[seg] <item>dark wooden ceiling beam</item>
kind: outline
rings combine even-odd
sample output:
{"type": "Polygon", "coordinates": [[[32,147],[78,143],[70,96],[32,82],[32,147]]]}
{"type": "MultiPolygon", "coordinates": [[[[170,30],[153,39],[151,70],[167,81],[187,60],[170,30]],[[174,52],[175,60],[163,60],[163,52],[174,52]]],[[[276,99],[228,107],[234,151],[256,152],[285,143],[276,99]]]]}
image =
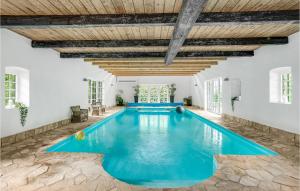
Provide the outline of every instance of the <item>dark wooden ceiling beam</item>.
{"type": "Polygon", "coordinates": [[[149,66],[145,64],[135,65],[116,65],[118,66],[105,65],[93,64],[95,65],[99,65],[100,67],[107,68],[183,68],[181,67],[195,68],[208,67],[206,66],[216,65],[214,64],[205,64],[190,66],[190,65],[186,63],[184,64],[178,65],[174,67],[167,67],[160,65],[149,65],[149,66]]]}
{"type": "MultiPolygon", "coordinates": [[[[51,27],[56,28],[68,27],[73,28],[79,27],[112,26],[152,26],[150,25],[159,26],[175,26],[178,16],[179,15],[172,13],[168,14],[131,14],[125,15],[79,15],[37,16],[7,16],[3,15],[0,17],[1,23],[1,28],[47,28],[51,27]]],[[[201,13],[193,26],[202,25],[230,24],[244,23],[249,24],[271,22],[271,23],[278,22],[284,22],[299,23],[299,10],[288,10],[284,11],[273,11],[233,12],[201,13]]]]}
{"type": "MultiPolygon", "coordinates": [[[[105,52],[107,53],[60,53],[60,57],[63,58],[128,58],[149,57],[163,57],[165,56],[165,52],[124,52],[114,53],[116,52],[109,53],[105,52]]],[[[205,51],[201,52],[179,52],[176,57],[182,58],[182,57],[186,58],[205,57],[219,57],[217,56],[224,57],[236,57],[253,56],[255,52],[251,51],[205,51]]]]}
{"type": "MultiPolygon", "coordinates": [[[[152,46],[169,46],[169,40],[165,39],[161,40],[157,39],[158,40],[74,40],[52,41],[32,41],[32,48],[57,48],[80,47],[134,47],[139,46],[137,47],[152,46]]],[[[288,37],[255,37],[253,38],[219,38],[197,39],[186,39],[182,46],[204,46],[225,45],[255,45],[278,44],[288,44],[288,37]]]]}
{"type": "Polygon", "coordinates": [[[150,63],[143,63],[129,64],[123,63],[125,64],[118,64],[100,63],[94,62],[93,65],[96,65],[102,68],[113,69],[144,69],[148,68],[165,69],[196,69],[209,67],[217,64],[217,62],[198,63],[194,64],[196,63],[175,63],[171,65],[160,64],[150,63]]]}
{"type": "MultiPolygon", "coordinates": [[[[142,63],[146,64],[151,63],[160,63],[164,64],[164,62],[163,57],[159,58],[155,57],[140,57],[136,58],[85,58],[84,61],[87,62],[107,63],[113,64],[124,63],[142,63]]],[[[190,63],[194,63],[218,61],[226,60],[226,57],[199,57],[197,58],[176,58],[174,61],[174,63],[183,63],[181,62],[190,63]]]]}
{"type": "Polygon", "coordinates": [[[151,68],[155,68],[162,69],[166,68],[183,69],[181,68],[196,69],[206,67],[208,67],[216,65],[217,64],[208,64],[193,66],[188,65],[190,64],[185,64],[179,65],[175,67],[168,67],[158,66],[152,65],[148,66],[145,64],[141,64],[141,66],[131,66],[125,65],[115,66],[99,65],[98,66],[102,68],[119,69],[140,69],[151,68]]]}
{"type": "Polygon", "coordinates": [[[177,18],[177,14],[139,14],[117,15],[109,15],[80,15],[46,16],[48,15],[42,16],[1,16],[1,23],[2,27],[27,27],[34,28],[57,27],[73,27],[71,28],[80,27],[84,27],[107,26],[128,26],[139,25],[137,26],[146,25],[158,25],[173,26],[177,18]]]}
{"type": "Polygon", "coordinates": [[[156,40],[74,40],[54,41],[32,41],[32,47],[35,48],[58,48],[77,47],[125,47],[146,46],[168,46],[169,42],[169,40],[164,39],[162,40],[158,39],[156,40]]]}
{"type": "Polygon", "coordinates": [[[206,4],[207,0],[186,0],[185,2],[184,0],[175,26],[173,32],[165,58],[165,63],[167,64],[171,64],[182,46],[185,40],[196,21],[200,14],[204,8],[205,3],[206,4]]]}
{"type": "Polygon", "coordinates": [[[276,11],[266,11],[234,12],[228,12],[208,13],[204,13],[200,14],[196,22],[196,25],[211,24],[224,23],[239,24],[244,23],[248,24],[269,23],[282,23],[288,22],[295,23],[299,23],[299,14],[300,16],[299,10],[280,10],[276,11]]]}
{"type": "Polygon", "coordinates": [[[100,62],[96,60],[94,61],[90,61],[95,65],[112,66],[119,66],[123,65],[128,66],[157,66],[170,67],[174,67],[188,64],[186,65],[194,66],[210,64],[210,65],[217,64],[217,61],[213,60],[214,61],[201,61],[201,60],[197,62],[187,62],[185,61],[177,62],[170,66],[166,66],[163,62],[141,62],[143,61],[137,62],[104,62],[102,61],[100,62]]]}
{"type": "Polygon", "coordinates": [[[177,55],[177,57],[211,57],[217,56],[226,57],[245,57],[254,56],[254,51],[202,51],[198,52],[179,52],[177,55]]]}
{"type": "Polygon", "coordinates": [[[177,65],[173,67],[158,65],[149,65],[145,64],[135,65],[104,65],[96,64],[96,63],[92,65],[97,65],[103,68],[117,68],[115,69],[122,68],[184,68],[182,67],[191,68],[198,68],[210,66],[215,65],[215,63],[211,64],[203,64],[191,65],[187,63],[182,64],[178,65],[177,65]]]}

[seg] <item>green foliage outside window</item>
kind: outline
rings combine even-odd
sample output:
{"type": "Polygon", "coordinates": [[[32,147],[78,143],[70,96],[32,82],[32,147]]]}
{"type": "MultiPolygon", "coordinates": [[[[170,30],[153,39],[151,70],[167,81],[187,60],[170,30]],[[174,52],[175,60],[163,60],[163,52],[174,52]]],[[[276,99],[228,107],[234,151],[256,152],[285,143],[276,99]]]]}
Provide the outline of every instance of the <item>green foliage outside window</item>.
{"type": "Polygon", "coordinates": [[[16,75],[10,74],[5,74],[5,97],[4,102],[5,100],[5,106],[10,106],[11,104],[11,106],[15,105],[16,99],[16,75]]]}
{"type": "Polygon", "coordinates": [[[286,73],[281,75],[281,90],[282,96],[281,96],[283,100],[282,101],[286,103],[291,103],[292,99],[292,77],[291,73],[286,73]]]}
{"type": "Polygon", "coordinates": [[[91,80],[88,80],[88,102],[91,103],[91,80]]]}
{"type": "Polygon", "coordinates": [[[139,102],[143,103],[147,103],[148,101],[149,88],[146,86],[139,86],[139,95],[138,93],[139,97],[139,102]]]}
{"type": "Polygon", "coordinates": [[[169,102],[169,86],[164,84],[145,84],[139,86],[139,102],[144,103],[164,103],[169,102]]]}
{"type": "Polygon", "coordinates": [[[213,97],[213,102],[215,103],[219,103],[220,99],[220,97],[219,93],[215,93],[213,97]]]}
{"type": "Polygon", "coordinates": [[[222,111],[222,82],[221,78],[216,78],[218,79],[214,79],[206,81],[206,104],[207,110],[215,113],[220,114],[222,111]]]}
{"type": "Polygon", "coordinates": [[[150,90],[150,98],[149,102],[152,103],[158,103],[159,102],[158,98],[159,100],[158,92],[159,94],[159,89],[156,87],[151,87],[150,90]]]}
{"type": "Polygon", "coordinates": [[[102,83],[103,82],[99,81],[88,80],[88,102],[92,104],[97,102],[102,103],[102,99],[103,91],[102,83]]]}
{"type": "Polygon", "coordinates": [[[167,103],[169,99],[168,88],[167,86],[162,86],[160,90],[160,101],[158,102],[163,103],[167,103]]]}

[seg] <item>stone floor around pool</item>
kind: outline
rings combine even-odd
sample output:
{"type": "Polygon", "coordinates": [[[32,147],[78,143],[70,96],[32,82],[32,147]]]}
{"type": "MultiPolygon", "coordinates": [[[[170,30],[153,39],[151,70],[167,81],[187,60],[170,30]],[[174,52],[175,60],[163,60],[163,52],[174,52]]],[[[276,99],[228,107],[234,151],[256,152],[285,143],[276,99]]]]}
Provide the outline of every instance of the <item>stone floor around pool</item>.
{"type": "Polygon", "coordinates": [[[218,190],[223,191],[227,191],[241,190],[246,191],[251,190],[256,191],[260,190],[269,191],[288,191],[292,190],[296,191],[300,189],[299,160],[299,147],[289,145],[274,139],[263,132],[259,132],[253,129],[235,122],[227,122],[218,117],[195,108],[190,108],[191,110],[240,134],[281,154],[275,157],[257,156],[216,156],[218,163],[218,169],[215,176],[207,180],[192,187],[172,189],[154,189],[138,187],[126,184],[115,179],[105,172],[101,165],[102,154],[74,153],[45,153],[44,150],[51,145],[84,128],[95,122],[120,110],[122,108],[112,108],[103,117],[92,117],[87,122],[70,124],[60,128],[43,133],[38,136],[17,143],[2,147],[1,152],[0,191],[11,191],[56,190],[63,191],[67,190],[74,191],[124,191],[153,190],[212,191],[218,190]]]}

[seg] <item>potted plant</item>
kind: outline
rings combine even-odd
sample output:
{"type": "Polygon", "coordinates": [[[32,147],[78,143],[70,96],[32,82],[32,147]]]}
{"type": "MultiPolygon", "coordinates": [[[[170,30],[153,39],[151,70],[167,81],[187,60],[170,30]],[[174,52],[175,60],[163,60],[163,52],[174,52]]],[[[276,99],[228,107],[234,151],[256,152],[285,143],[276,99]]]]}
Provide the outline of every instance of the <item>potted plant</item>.
{"type": "Polygon", "coordinates": [[[175,86],[176,86],[174,83],[170,85],[169,88],[170,102],[173,103],[174,103],[174,100],[176,88],[175,86]]]}
{"type": "Polygon", "coordinates": [[[119,106],[123,106],[124,105],[124,101],[122,97],[118,94],[117,96],[116,94],[116,105],[119,106]]]}
{"type": "Polygon", "coordinates": [[[135,94],[134,92],[134,102],[137,103],[138,103],[139,89],[139,85],[135,85],[137,86],[133,86],[135,94]]]}
{"type": "Polygon", "coordinates": [[[188,96],[188,97],[183,99],[184,105],[188,106],[192,106],[192,96],[188,96]]]}

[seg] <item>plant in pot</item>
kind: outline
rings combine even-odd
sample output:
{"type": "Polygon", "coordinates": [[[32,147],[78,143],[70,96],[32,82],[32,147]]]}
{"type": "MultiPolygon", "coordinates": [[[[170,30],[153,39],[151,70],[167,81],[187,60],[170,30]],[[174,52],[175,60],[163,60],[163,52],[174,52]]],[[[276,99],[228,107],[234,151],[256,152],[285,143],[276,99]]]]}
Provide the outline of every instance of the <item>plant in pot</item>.
{"type": "Polygon", "coordinates": [[[134,92],[134,102],[137,103],[138,103],[139,89],[140,88],[139,85],[135,85],[137,86],[133,86],[135,94],[134,92]]]}
{"type": "Polygon", "coordinates": [[[192,106],[192,96],[188,96],[188,97],[183,99],[184,105],[188,106],[192,106]]]}
{"type": "Polygon", "coordinates": [[[176,88],[175,86],[176,86],[174,83],[170,85],[169,88],[170,102],[173,103],[174,103],[174,100],[176,88]]]}
{"type": "Polygon", "coordinates": [[[123,106],[124,105],[124,101],[122,97],[120,95],[116,95],[116,105],[119,106],[123,106]]]}

